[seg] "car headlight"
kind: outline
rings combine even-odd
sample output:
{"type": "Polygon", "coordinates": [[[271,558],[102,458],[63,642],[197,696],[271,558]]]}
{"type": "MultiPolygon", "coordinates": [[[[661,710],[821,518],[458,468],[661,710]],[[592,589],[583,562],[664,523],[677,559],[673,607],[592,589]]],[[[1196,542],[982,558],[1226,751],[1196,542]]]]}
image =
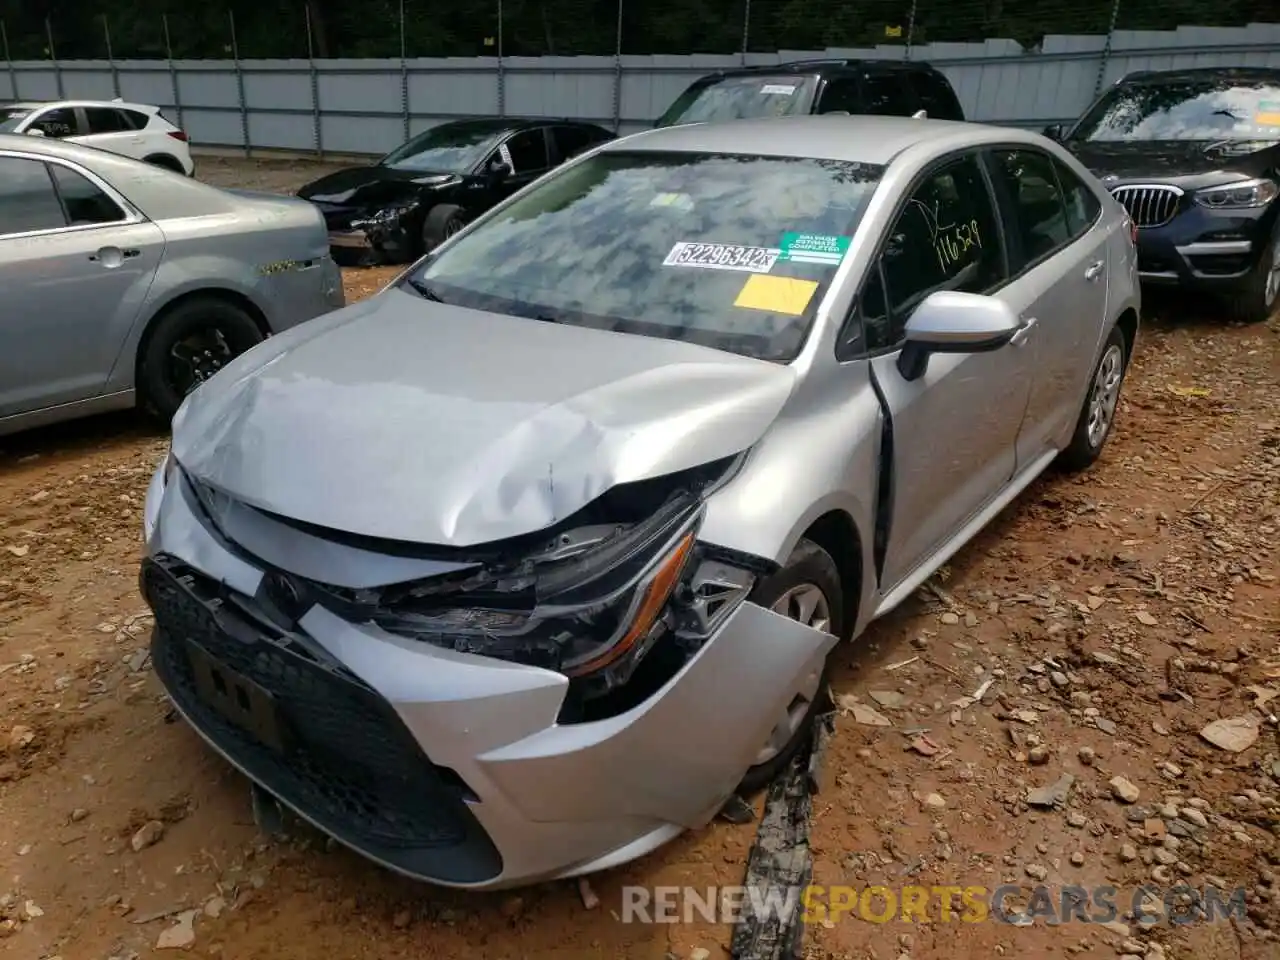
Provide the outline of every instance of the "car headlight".
{"type": "Polygon", "coordinates": [[[1263,178],[1258,178],[1199,190],[1194,195],[1195,202],[1210,209],[1242,209],[1264,207],[1273,201],[1280,193],[1280,189],[1274,181],[1263,178]]]}
{"type": "Polygon", "coordinates": [[[366,216],[360,217],[353,220],[353,225],[368,224],[368,225],[385,226],[397,222],[412,209],[411,205],[402,204],[382,208],[366,216]]]}
{"type": "Polygon", "coordinates": [[[466,555],[472,564],[449,575],[358,591],[311,583],[316,601],[348,620],[373,623],[387,631],[458,651],[537,666],[562,673],[589,697],[626,683],[649,651],[666,638],[686,652],[696,650],[723,622],[749,590],[755,573],[733,570],[736,558],[715,557],[715,550],[696,541],[703,514],[703,497],[740,465],[741,457],[731,457],[677,474],[617,487],[586,509],[576,524],[555,534],[521,538],[466,555]]]}

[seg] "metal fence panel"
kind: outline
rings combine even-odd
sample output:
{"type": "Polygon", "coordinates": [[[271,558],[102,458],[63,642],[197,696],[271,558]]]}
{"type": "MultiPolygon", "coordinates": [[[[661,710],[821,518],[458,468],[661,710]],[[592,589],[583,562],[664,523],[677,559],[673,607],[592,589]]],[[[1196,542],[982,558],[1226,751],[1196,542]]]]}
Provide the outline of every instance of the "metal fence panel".
{"type": "MultiPolygon", "coordinates": [[[[1105,32],[1041,36],[1030,49],[1009,38],[962,43],[930,38],[947,34],[934,3],[927,16],[913,15],[911,5],[857,29],[842,27],[845,35],[866,33],[869,46],[797,50],[761,50],[760,24],[776,21],[789,31],[779,11],[752,0],[754,37],[743,44],[746,53],[552,56],[508,56],[501,32],[484,45],[498,56],[448,57],[182,60],[122,58],[119,49],[107,60],[8,60],[0,71],[0,99],[52,99],[60,96],[108,100],[114,95],[167,108],[197,144],[338,153],[379,154],[437,122],[459,116],[492,115],[583,118],[629,133],[647,127],[695,77],[716,69],[813,57],[859,57],[929,61],[948,74],[970,119],[1035,128],[1076,118],[1103,86],[1134,70],[1238,64],[1280,66],[1280,24],[1215,27],[1186,26],[1164,31],[1121,27],[1105,32]],[[875,40],[890,30],[891,43],[875,40]]],[[[619,10],[617,47],[626,49],[625,10],[619,10]]]]}

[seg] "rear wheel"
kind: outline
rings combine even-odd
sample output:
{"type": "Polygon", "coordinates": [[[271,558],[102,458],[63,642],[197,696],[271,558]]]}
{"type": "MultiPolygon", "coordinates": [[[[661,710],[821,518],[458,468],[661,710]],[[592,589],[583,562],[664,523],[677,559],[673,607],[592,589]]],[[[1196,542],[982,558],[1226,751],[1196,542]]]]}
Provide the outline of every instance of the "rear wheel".
{"type": "Polygon", "coordinates": [[[241,307],[215,297],[199,296],[179,303],[159,318],[147,339],[143,352],[139,386],[147,409],[167,426],[186,395],[236,357],[263,340],[264,336],[256,321],[241,307]]]}
{"type": "Polygon", "coordinates": [[[1092,375],[1089,390],[1070,443],[1058,458],[1059,465],[1069,471],[1083,470],[1097,460],[1113,426],[1127,364],[1126,345],[1122,330],[1117,326],[1112,328],[1092,375]]]}
{"type": "MultiPolygon", "coordinates": [[[[815,543],[801,539],[783,568],[757,585],[751,597],[753,602],[812,627],[843,637],[844,626],[843,591],[838,568],[829,554],[815,543]]],[[[747,794],[763,788],[787,765],[810,738],[815,718],[827,702],[829,660],[799,680],[783,713],[777,718],[769,736],[742,780],[738,793],[747,794]]]]}

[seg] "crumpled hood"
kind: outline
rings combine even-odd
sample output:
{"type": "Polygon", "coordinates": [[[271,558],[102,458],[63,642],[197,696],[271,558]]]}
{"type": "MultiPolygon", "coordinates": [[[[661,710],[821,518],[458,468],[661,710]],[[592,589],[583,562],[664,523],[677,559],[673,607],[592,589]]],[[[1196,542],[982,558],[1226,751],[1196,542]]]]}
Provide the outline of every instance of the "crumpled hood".
{"type": "Polygon", "coordinates": [[[685,343],[580,328],[441,305],[395,289],[269,339],[233,362],[189,397],[173,423],[173,454],[187,473],[243,502],[283,516],[350,533],[437,545],[469,546],[538,531],[569,516],[617,484],[673,473],[740,452],[759,439],[784,406],[796,379],[791,368],[685,343]]]}

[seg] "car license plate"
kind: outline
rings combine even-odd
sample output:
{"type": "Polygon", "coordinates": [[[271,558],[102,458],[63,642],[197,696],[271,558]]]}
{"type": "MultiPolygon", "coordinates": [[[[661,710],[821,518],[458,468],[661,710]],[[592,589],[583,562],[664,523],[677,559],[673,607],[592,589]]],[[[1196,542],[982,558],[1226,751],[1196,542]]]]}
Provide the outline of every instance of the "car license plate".
{"type": "Polygon", "coordinates": [[[274,697],[257,683],[231,669],[208,653],[197,644],[188,642],[186,646],[198,693],[201,699],[225,718],[271,749],[284,752],[285,746],[282,726],[274,697]]]}

